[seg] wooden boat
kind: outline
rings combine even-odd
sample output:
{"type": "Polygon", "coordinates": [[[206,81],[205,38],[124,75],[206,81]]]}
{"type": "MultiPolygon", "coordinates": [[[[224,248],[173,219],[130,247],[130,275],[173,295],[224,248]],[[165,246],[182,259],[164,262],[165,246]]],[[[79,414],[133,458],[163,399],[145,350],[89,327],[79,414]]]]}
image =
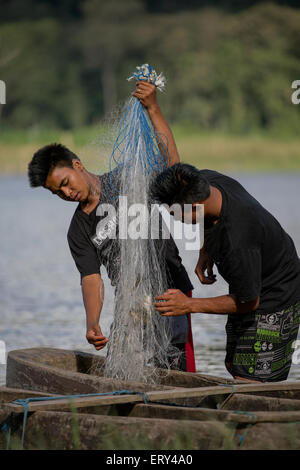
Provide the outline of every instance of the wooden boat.
{"type": "MultiPolygon", "coordinates": [[[[161,371],[159,384],[152,386],[141,383],[115,381],[101,376],[101,365],[104,359],[94,355],[80,352],[43,348],[35,348],[9,352],[7,368],[7,387],[0,388],[0,423],[10,418],[13,423],[14,437],[19,443],[24,410],[22,405],[10,403],[17,398],[35,396],[50,396],[51,400],[27,403],[29,411],[24,442],[24,448],[70,449],[74,448],[89,449],[132,449],[136,448],[163,449],[173,448],[206,449],[291,449],[300,447],[300,382],[259,383],[245,383],[212,376],[171,371],[161,371]],[[129,394],[67,398],[55,398],[55,393],[60,395],[110,392],[125,389],[129,394]]],[[[0,449],[4,446],[5,437],[1,432],[0,449]]]]}
{"type": "Polygon", "coordinates": [[[105,392],[122,389],[142,391],[163,389],[167,387],[196,387],[216,385],[223,383],[233,383],[233,380],[220,377],[176,371],[159,370],[159,380],[157,385],[134,382],[127,382],[103,377],[102,370],[105,357],[83,352],[48,348],[33,348],[11,351],[8,355],[7,363],[6,386],[14,388],[22,388],[49,393],[58,393],[62,394],[73,393],[82,393],[105,392]]]}

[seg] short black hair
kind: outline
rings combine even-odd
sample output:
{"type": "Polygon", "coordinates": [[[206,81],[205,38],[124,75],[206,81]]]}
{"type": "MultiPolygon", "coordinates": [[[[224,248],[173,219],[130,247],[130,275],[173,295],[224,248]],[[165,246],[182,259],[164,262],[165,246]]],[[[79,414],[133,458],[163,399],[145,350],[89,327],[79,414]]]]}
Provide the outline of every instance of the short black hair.
{"type": "Polygon", "coordinates": [[[68,148],[61,144],[54,143],[45,146],[41,148],[36,152],[34,153],[33,157],[28,166],[28,176],[31,187],[45,186],[45,183],[50,170],[57,166],[61,166],[72,167],[72,160],[76,159],[80,161],[79,157],[69,150],[68,148]]]}
{"type": "Polygon", "coordinates": [[[177,163],[165,170],[153,179],[150,185],[150,198],[155,201],[161,204],[167,204],[171,206],[176,203],[181,205],[204,201],[210,194],[210,187],[207,180],[198,169],[191,165],[182,163],[177,163]]]}

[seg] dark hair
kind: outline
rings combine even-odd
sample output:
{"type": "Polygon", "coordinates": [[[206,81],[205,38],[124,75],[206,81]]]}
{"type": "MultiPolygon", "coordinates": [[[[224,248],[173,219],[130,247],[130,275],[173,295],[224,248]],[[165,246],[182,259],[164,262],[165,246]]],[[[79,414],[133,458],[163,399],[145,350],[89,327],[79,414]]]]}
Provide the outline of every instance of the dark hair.
{"type": "Polygon", "coordinates": [[[57,166],[61,166],[72,167],[72,159],[80,160],[76,155],[67,148],[61,144],[54,143],[44,146],[34,153],[33,157],[28,166],[28,176],[31,188],[32,187],[44,186],[49,172],[52,169],[57,166]]]}
{"type": "Polygon", "coordinates": [[[203,201],[210,195],[210,188],[208,182],[198,169],[191,165],[182,163],[178,163],[163,171],[150,183],[150,195],[151,199],[160,203],[164,203],[170,206],[175,203],[181,204],[190,204],[203,201]]]}

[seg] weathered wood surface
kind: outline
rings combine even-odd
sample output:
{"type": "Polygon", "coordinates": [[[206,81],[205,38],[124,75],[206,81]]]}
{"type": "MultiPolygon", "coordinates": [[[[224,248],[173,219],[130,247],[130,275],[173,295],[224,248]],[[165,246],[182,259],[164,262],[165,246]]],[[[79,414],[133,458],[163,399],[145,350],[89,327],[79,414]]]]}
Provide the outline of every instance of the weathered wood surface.
{"type": "MultiPolygon", "coordinates": [[[[289,388],[289,384],[294,383],[292,382],[288,382],[284,381],[286,382],[279,382],[287,384],[287,387],[283,389],[273,390],[269,390],[255,391],[251,392],[252,394],[257,396],[274,397],[289,399],[291,399],[300,400],[300,387],[299,389],[295,388],[289,388]]],[[[296,383],[300,383],[300,380],[299,382],[296,383]]]]}
{"type": "MultiPolygon", "coordinates": [[[[214,420],[205,421],[185,419],[180,421],[172,419],[157,419],[151,418],[102,416],[79,414],[75,417],[71,413],[48,411],[38,411],[28,416],[24,445],[24,449],[72,449],[76,448],[85,449],[133,449],[137,448],[154,449],[179,448],[205,450],[238,449],[240,444],[239,436],[247,434],[243,442],[243,449],[275,449],[279,450],[292,449],[298,449],[300,445],[300,423],[271,423],[259,422],[249,427],[248,423],[234,422],[222,422],[214,420]],[[76,422],[76,428],[78,432],[78,440],[74,438],[74,418],[76,422]]],[[[21,428],[12,434],[12,441],[15,449],[20,441],[21,428]]],[[[5,447],[5,438],[3,434],[0,438],[0,449],[5,447]]]]}
{"type": "Polygon", "coordinates": [[[150,400],[162,400],[166,399],[171,400],[176,398],[199,397],[205,397],[210,395],[214,396],[227,394],[240,393],[247,393],[251,394],[257,392],[261,393],[263,396],[269,392],[282,392],[287,391],[294,394],[300,393],[300,382],[285,382],[263,383],[256,382],[258,383],[247,383],[241,384],[241,383],[232,385],[228,384],[208,387],[197,387],[190,389],[178,389],[162,391],[155,391],[147,393],[150,400]]]}
{"type": "Polygon", "coordinates": [[[167,389],[173,388],[162,385],[152,385],[136,382],[128,382],[101,377],[89,374],[89,366],[93,368],[93,362],[98,356],[92,355],[85,353],[77,353],[76,351],[54,350],[47,348],[36,348],[32,349],[18,350],[9,352],[7,362],[6,385],[9,387],[18,388],[57,394],[81,394],[103,392],[125,389],[139,391],[167,389]]]}
{"type": "Polygon", "coordinates": [[[169,371],[159,370],[160,380],[157,386],[135,382],[128,382],[106,378],[102,376],[101,368],[103,364],[104,358],[96,355],[82,352],[47,348],[33,348],[13,351],[8,353],[7,368],[7,387],[24,388],[39,391],[59,394],[105,392],[121,389],[141,391],[152,390],[160,390],[177,387],[185,387],[189,388],[214,385],[221,383],[233,383],[234,381],[219,377],[175,371],[169,371]]]}
{"type": "MultiPolygon", "coordinates": [[[[227,440],[234,441],[235,428],[225,423],[211,422],[183,421],[174,426],[174,420],[169,420],[137,418],[130,418],[107,416],[86,415],[78,414],[76,418],[79,442],[76,446],[74,440],[74,417],[71,413],[59,412],[44,412],[40,411],[28,416],[24,444],[24,449],[60,449],[64,450],[78,448],[85,450],[110,449],[131,449],[138,448],[151,449],[180,448],[182,441],[187,448],[204,449],[220,449],[227,445],[227,440]]],[[[11,436],[15,447],[20,443],[21,429],[11,436]]],[[[0,448],[5,447],[4,435],[0,439],[0,448]]]]}
{"type": "Polygon", "coordinates": [[[299,450],[300,446],[300,422],[294,423],[271,423],[258,423],[248,428],[242,428],[238,431],[241,437],[246,433],[245,437],[242,444],[242,450],[299,450]]]}
{"type": "Polygon", "coordinates": [[[215,410],[203,408],[174,407],[166,405],[142,404],[136,404],[133,408],[129,415],[131,417],[156,418],[164,419],[187,420],[208,421],[212,420],[225,422],[246,423],[254,424],[260,422],[271,422],[275,423],[300,421],[300,411],[276,411],[272,412],[264,411],[258,411],[250,413],[247,411],[241,411],[237,412],[224,410],[215,410]]]}
{"type": "MultiPolygon", "coordinates": [[[[157,404],[134,403],[140,396],[121,396],[98,397],[96,405],[92,403],[93,398],[80,399],[91,403],[81,403],[77,417],[80,444],[79,449],[103,449],[134,448],[134,441],[144,448],[161,449],[183,440],[186,449],[230,449],[239,448],[239,435],[242,436],[247,432],[246,438],[243,442],[243,449],[289,449],[300,448],[300,411],[262,411],[235,413],[230,409],[214,410],[199,408],[176,407],[157,404]],[[125,416],[108,416],[119,411],[118,407],[126,407],[120,412],[125,416]],[[87,410],[94,414],[81,413],[87,410]],[[104,403],[99,407],[98,399],[104,403]],[[130,403],[126,403],[129,398],[130,403]]],[[[25,448],[66,449],[74,448],[74,437],[72,429],[74,425],[74,414],[62,412],[63,406],[57,399],[60,411],[37,411],[29,413],[25,436],[25,448]]],[[[13,446],[17,447],[20,440],[23,418],[23,407],[6,404],[0,406],[0,423],[13,412],[14,419],[13,446]]],[[[23,390],[18,390],[1,387],[0,397],[13,399],[46,394],[23,390]]],[[[290,386],[290,383],[249,385],[236,385],[237,392],[242,388],[248,390],[260,387],[266,389],[290,386]]],[[[262,400],[264,397],[236,393],[227,397],[227,407],[233,399],[262,400]]],[[[271,399],[273,406],[287,403],[294,400],[275,399],[271,399]]],[[[215,392],[216,387],[198,388],[199,393],[210,391],[215,392]]],[[[0,448],[4,448],[5,432],[0,437],[0,448]]],[[[174,395],[185,390],[163,391],[174,395]]],[[[42,402],[42,408],[46,409],[48,405],[52,406],[51,402],[42,402]]],[[[68,399],[64,406],[70,411],[70,403],[68,399]]],[[[32,405],[41,405],[41,403],[31,403],[28,408],[32,410],[32,405]]],[[[192,389],[186,389],[186,393],[194,393],[192,389]]],[[[150,394],[163,394],[161,390],[150,394]]],[[[227,387],[230,391],[233,387],[227,387]]]]}
{"type": "Polygon", "coordinates": [[[27,398],[32,397],[51,396],[55,396],[55,394],[53,394],[38,392],[30,390],[20,389],[11,388],[2,386],[2,388],[0,385],[0,404],[6,403],[17,399],[27,398]]]}
{"type": "MultiPolygon", "coordinates": [[[[173,401],[181,398],[185,400],[191,398],[201,399],[202,397],[222,395],[226,394],[231,395],[233,391],[236,393],[249,393],[259,391],[279,391],[288,388],[291,390],[300,390],[300,383],[296,382],[279,382],[266,384],[258,383],[238,384],[233,387],[229,385],[224,385],[208,387],[189,388],[180,388],[164,390],[147,391],[146,399],[152,402],[159,401],[173,401]]],[[[58,399],[53,399],[49,401],[33,402],[28,405],[29,411],[48,410],[63,410],[69,408],[71,402],[78,408],[94,406],[98,406],[112,404],[136,403],[145,401],[145,396],[132,394],[133,395],[114,395],[90,397],[85,397],[58,399]]],[[[12,410],[16,412],[22,412],[22,406],[15,404],[11,404],[12,410]]]]}
{"type": "Polygon", "coordinates": [[[203,387],[222,384],[241,383],[241,381],[235,381],[231,379],[203,374],[193,373],[178,371],[169,371],[167,372],[160,368],[159,373],[160,378],[159,383],[170,386],[182,387],[186,388],[203,387]]]}
{"type": "MultiPolygon", "coordinates": [[[[142,395],[114,395],[95,397],[81,397],[73,399],[63,399],[29,403],[28,423],[26,427],[25,448],[74,449],[74,419],[77,419],[81,449],[109,448],[117,449],[119,444],[113,440],[122,440],[121,448],[131,449],[130,443],[136,439],[147,443],[142,448],[160,449],[183,438],[187,449],[210,449],[239,448],[239,437],[248,432],[242,449],[283,449],[300,448],[300,382],[248,383],[205,375],[160,370],[160,383],[156,385],[107,379],[102,376],[103,357],[87,353],[47,348],[35,348],[9,352],[7,374],[7,387],[0,387],[0,422],[8,416],[14,417],[15,427],[14,435],[19,439],[22,426],[23,407],[9,402],[18,398],[110,392],[126,389],[130,391],[145,392],[151,403],[145,403],[142,395]],[[72,403],[79,413],[70,413],[72,403]],[[186,406],[166,406],[168,402],[186,406]]],[[[0,445],[4,438],[2,433],[0,445]]]]}
{"type": "Polygon", "coordinates": [[[229,396],[225,399],[224,403],[220,405],[221,409],[226,410],[258,411],[264,411],[268,412],[277,411],[295,411],[300,410],[300,400],[280,398],[276,397],[269,397],[257,395],[243,394],[238,393],[229,396]]]}

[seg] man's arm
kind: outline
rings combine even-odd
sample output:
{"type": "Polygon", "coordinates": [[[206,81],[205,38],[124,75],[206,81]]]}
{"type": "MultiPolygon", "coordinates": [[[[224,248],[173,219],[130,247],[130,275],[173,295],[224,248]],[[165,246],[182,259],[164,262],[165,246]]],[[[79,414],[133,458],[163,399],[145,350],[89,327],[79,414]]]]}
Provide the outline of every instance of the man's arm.
{"type": "Polygon", "coordinates": [[[82,292],[83,300],[86,312],[86,330],[87,328],[86,338],[89,343],[94,345],[96,350],[100,350],[104,348],[108,340],[102,333],[99,322],[104,299],[104,285],[100,274],[93,274],[82,277],[82,292]]]}
{"type": "Polygon", "coordinates": [[[179,290],[175,289],[170,289],[164,294],[156,297],[156,300],[164,300],[164,302],[156,302],[155,307],[161,314],[163,316],[179,316],[188,313],[201,313],[224,314],[241,314],[250,313],[258,308],[260,297],[247,302],[242,303],[238,302],[236,296],[231,294],[208,298],[189,298],[179,290]]]}
{"type": "Polygon", "coordinates": [[[197,264],[195,269],[195,273],[199,279],[202,284],[212,284],[217,281],[216,280],[216,276],[213,272],[213,262],[212,262],[210,257],[206,251],[204,246],[200,249],[199,254],[199,256],[197,264]],[[207,274],[204,274],[206,270],[207,274]]]}
{"type": "Polygon", "coordinates": [[[176,163],[180,162],[180,158],[172,132],[168,124],[163,115],[156,98],[156,86],[146,81],[139,81],[136,85],[136,89],[133,95],[140,100],[140,101],[147,110],[148,113],[151,120],[157,136],[157,140],[159,148],[168,166],[172,166],[176,163]]]}

